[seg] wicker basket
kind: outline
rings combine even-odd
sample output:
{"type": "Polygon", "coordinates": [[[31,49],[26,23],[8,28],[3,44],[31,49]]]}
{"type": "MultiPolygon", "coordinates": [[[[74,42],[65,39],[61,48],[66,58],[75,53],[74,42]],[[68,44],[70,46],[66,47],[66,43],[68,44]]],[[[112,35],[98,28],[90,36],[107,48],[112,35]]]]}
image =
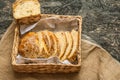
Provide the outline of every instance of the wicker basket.
{"type": "MultiPolygon", "coordinates": [[[[16,61],[16,57],[18,53],[19,38],[20,34],[19,36],[19,27],[18,25],[15,29],[14,41],[13,45],[12,54],[12,65],[14,70],[18,72],[26,72],[30,73],[31,72],[46,73],[56,73],[61,72],[59,73],[65,72],[63,73],[78,72],[80,69],[81,63],[81,51],[80,53],[77,57],[78,57],[78,64],[74,65],[75,64],[51,64],[53,63],[48,64],[44,63],[40,64],[17,64],[16,61]]],[[[81,50],[81,28],[82,18],[79,16],[74,16],[60,15],[43,14],[41,14],[40,17],[43,18],[54,16],[57,16],[63,18],[61,17],[68,18],[74,18],[72,17],[79,19],[79,30],[78,30],[80,34],[79,40],[80,46],[79,45],[80,52],[81,50]]]]}

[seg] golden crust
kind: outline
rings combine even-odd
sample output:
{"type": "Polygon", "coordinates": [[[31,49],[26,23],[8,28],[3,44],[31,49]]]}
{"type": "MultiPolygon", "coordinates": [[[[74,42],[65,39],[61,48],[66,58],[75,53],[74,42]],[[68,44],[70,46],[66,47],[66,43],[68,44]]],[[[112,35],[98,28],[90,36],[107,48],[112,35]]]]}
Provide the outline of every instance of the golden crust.
{"type": "Polygon", "coordinates": [[[48,49],[46,43],[45,42],[45,38],[44,40],[45,34],[44,36],[43,32],[39,31],[41,32],[37,32],[39,40],[39,45],[40,51],[39,55],[41,56],[48,57],[49,55],[48,49]]]}
{"type": "Polygon", "coordinates": [[[46,41],[47,43],[49,53],[52,47],[52,40],[50,34],[51,33],[47,30],[43,31],[43,32],[45,36],[46,41]]]}
{"type": "Polygon", "coordinates": [[[36,22],[41,18],[40,14],[37,15],[28,17],[20,18],[22,19],[17,19],[17,23],[22,24],[31,24],[36,22]]]}
{"type": "Polygon", "coordinates": [[[39,52],[38,38],[39,37],[35,34],[37,33],[31,32],[30,32],[26,34],[21,38],[18,50],[20,54],[21,55],[25,57],[34,58],[36,58],[39,52]]]}
{"type": "Polygon", "coordinates": [[[50,37],[51,35],[52,43],[52,47],[50,51],[51,51],[51,55],[54,56],[58,56],[58,40],[54,33],[49,31],[50,37]]]}
{"type": "Polygon", "coordinates": [[[71,61],[74,61],[76,58],[77,53],[78,49],[79,41],[78,36],[79,38],[78,33],[78,31],[72,30],[71,34],[73,39],[73,45],[72,52],[71,50],[69,57],[68,55],[68,59],[71,61]]]}
{"type": "Polygon", "coordinates": [[[55,34],[58,40],[59,45],[59,49],[60,49],[58,58],[61,59],[61,58],[64,54],[67,46],[67,42],[66,37],[64,32],[56,32],[55,34]]]}
{"type": "Polygon", "coordinates": [[[67,59],[70,54],[71,50],[72,50],[73,42],[72,36],[70,32],[68,31],[66,31],[65,34],[67,41],[68,46],[67,46],[64,56],[62,57],[62,61],[63,60],[67,59]]]}

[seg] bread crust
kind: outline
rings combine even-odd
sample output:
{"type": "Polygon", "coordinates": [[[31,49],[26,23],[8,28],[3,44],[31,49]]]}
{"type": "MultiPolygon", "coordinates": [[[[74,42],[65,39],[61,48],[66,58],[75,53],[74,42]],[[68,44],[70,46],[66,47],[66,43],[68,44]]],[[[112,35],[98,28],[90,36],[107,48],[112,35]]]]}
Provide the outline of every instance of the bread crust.
{"type": "Polygon", "coordinates": [[[25,24],[31,24],[37,22],[39,20],[40,20],[41,17],[39,13],[38,15],[28,17],[24,17],[20,19],[15,20],[18,22],[16,23],[19,23],[20,25],[25,24]]]}
{"type": "Polygon", "coordinates": [[[69,60],[71,61],[75,61],[77,54],[79,43],[79,38],[78,31],[72,30],[71,34],[73,39],[73,47],[71,51],[69,56],[68,57],[69,60]]]}
{"type": "Polygon", "coordinates": [[[46,43],[45,42],[44,35],[42,31],[38,32],[37,32],[39,40],[39,49],[40,47],[39,57],[43,56],[43,57],[47,58],[49,55],[48,49],[46,43]]]}
{"type": "Polygon", "coordinates": [[[38,38],[38,37],[35,32],[30,32],[26,34],[21,38],[18,51],[19,51],[19,54],[25,57],[34,58],[36,58],[38,55],[39,51],[38,38]]]}
{"type": "Polygon", "coordinates": [[[51,56],[58,56],[58,42],[57,38],[53,32],[49,31],[48,30],[49,34],[50,38],[51,36],[52,44],[51,42],[52,46],[50,52],[51,50],[51,56]]]}
{"type": "Polygon", "coordinates": [[[47,30],[43,31],[43,32],[46,37],[46,40],[48,48],[49,53],[52,47],[52,40],[50,34],[51,33],[47,30]]]}
{"type": "Polygon", "coordinates": [[[61,58],[64,54],[67,46],[67,42],[66,37],[64,32],[60,31],[61,32],[56,32],[55,34],[58,40],[59,48],[59,54],[58,58],[61,59],[61,58]]]}
{"type": "Polygon", "coordinates": [[[68,31],[66,31],[65,34],[67,41],[68,46],[67,47],[65,52],[62,58],[60,59],[63,60],[67,59],[70,54],[71,50],[72,50],[73,42],[72,36],[70,32],[68,31]]]}

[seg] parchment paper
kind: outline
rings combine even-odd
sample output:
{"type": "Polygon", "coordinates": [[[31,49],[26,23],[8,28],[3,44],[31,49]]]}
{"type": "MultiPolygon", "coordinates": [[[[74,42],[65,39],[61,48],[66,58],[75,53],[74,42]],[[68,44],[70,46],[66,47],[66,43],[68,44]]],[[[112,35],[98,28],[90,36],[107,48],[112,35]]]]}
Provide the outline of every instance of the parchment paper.
{"type": "Polygon", "coordinates": [[[73,30],[73,29],[78,31],[79,26],[78,25],[79,23],[77,18],[61,18],[56,16],[54,17],[42,18],[37,22],[33,24],[29,25],[20,25],[20,31],[22,35],[29,31],[37,32],[43,30],[49,30],[54,32],[59,31],[69,31],[73,30]]]}

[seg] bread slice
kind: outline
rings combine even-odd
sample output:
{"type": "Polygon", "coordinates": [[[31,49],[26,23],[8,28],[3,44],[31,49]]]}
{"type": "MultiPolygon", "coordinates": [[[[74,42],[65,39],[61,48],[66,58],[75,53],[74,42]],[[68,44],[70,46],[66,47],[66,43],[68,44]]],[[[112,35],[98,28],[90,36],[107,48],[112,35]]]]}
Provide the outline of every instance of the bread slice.
{"type": "Polygon", "coordinates": [[[44,35],[45,33],[46,39],[46,41],[48,48],[49,53],[51,49],[53,44],[52,37],[50,34],[52,34],[47,30],[43,31],[44,35]]]}
{"type": "MultiPolygon", "coordinates": [[[[45,31],[42,31],[43,37],[46,47],[48,54],[50,57],[53,53],[52,52],[52,46],[54,46],[54,42],[56,46],[56,42],[55,41],[57,40],[52,39],[53,37],[53,33],[47,30],[43,30],[45,31]]],[[[56,51],[55,49],[54,51],[56,51]]]]}
{"type": "Polygon", "coordinates": [[[40,54],[39,52],[39,57],[43,57],[47,58],[49,55],[48,49],[44,39],[44,35],[43,32],[39,31],[38,33],[37,31],[39,43],[40,54]]]}
{"type": "Polygon", "coordinates": [[[38,0],[18,0],[14,3],[13,4],[13,15],[15,19],[21,19],[26,17],[35,16],[40,14],[40,4],[38,0]]]}
{"type": "Polygon", "coordinates": [[[78,42],[79,38],[78,31],[72,30],[71,34],[73,39],[73,45],[72,52],[71,50],[69,57],[68,55],[68,59],[71,61],[74,61],[76,58],[78,49],[79,41],[78,42]]]}
{"type": "Polygon", "coordinates": [[[50,36],[52,40],[52,44],[51,42],[52,45],[51,50],[50,48],[51,56],[58,56],[58,40],[54,33],[49,31],[49,36],[50,36]]]}
{"type": "Polygon", "coordinates": [[[61,58],[64,54],[67,46],[67,42],[66,37],[64,32],[60,31],[61,32],[56,32],[55,34],[58,39],[59,47],[59,54],[58,58],[61,59],[61,58]]]}
{"type": "Polygon", "coordinates": [[[72,50],[73,42],[72,36],[70,32],[68,31],[65,32],[65,33],[67,41],[68,46],[67,46],[64,56],[62,57],[62,61],[63,60],[67,59],[70,54],[71,50],[72,50]]]}

